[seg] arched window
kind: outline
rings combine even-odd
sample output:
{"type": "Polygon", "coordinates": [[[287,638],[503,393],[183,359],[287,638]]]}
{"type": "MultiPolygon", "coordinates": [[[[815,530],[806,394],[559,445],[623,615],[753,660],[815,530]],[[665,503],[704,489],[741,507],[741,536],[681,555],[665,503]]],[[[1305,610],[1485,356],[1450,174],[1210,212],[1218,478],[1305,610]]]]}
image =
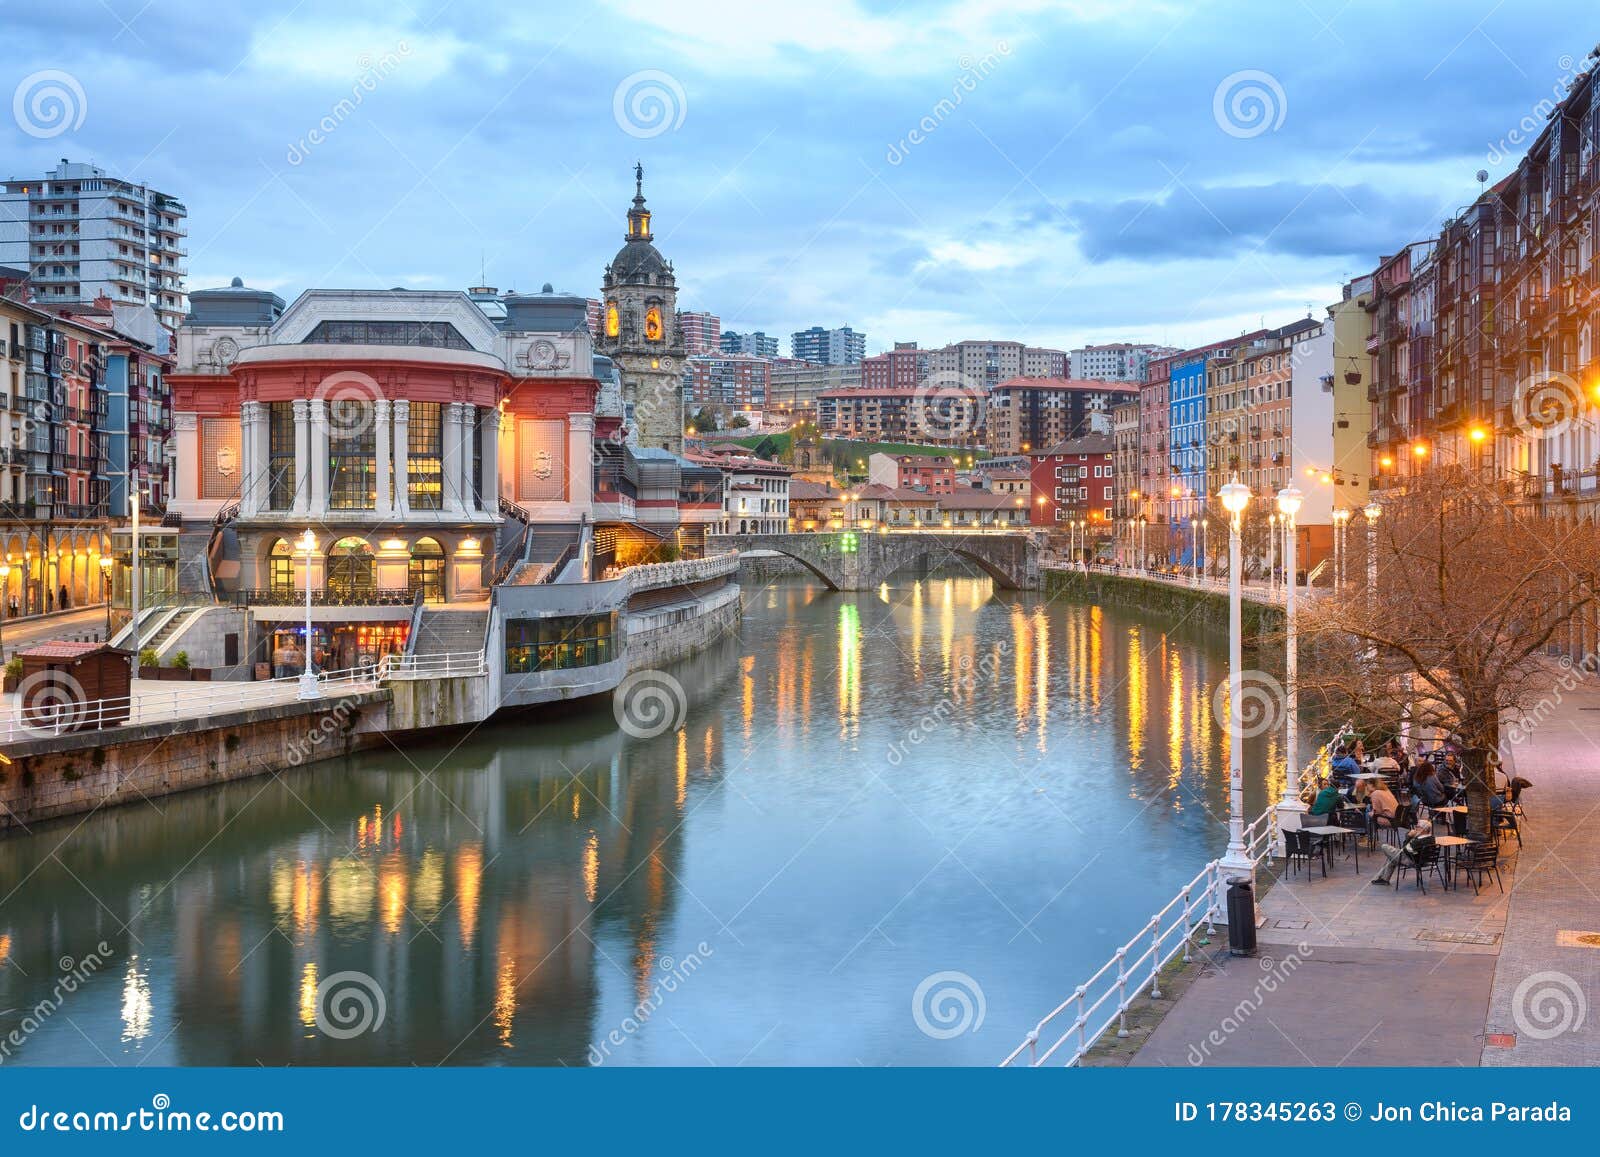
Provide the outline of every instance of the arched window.
{"type": "Polygon", "coordinates": [[[605,332],[608,337],[615,338],[619,336],[620,330],[620,325],[618,308],[614,300],[606,303],[605,322],[605,332]]]}
{"type": "Polygon", "coordinates": [[[269,590],[276,594],[291,594],[296,588],[294,569],[295,561],[294,550],[290,543],[280,538],[275,541],[269,553],[269,590]]]}
{"type": "Polygon", "coordinates": [[[375,588],[375,561],[371,547],[362,538],[348,537],[337,540],[329,550],[326,589],[344,597],[373,592],[375,588]]]}
{"type": "Polygon", "coordinates": [[[646,340],[657,343],[663,339],[663,330],[660,307],[651,304],[646,313],[644,327],[646,340]]]}
{"type": "Polygon", "coordinates": [[[431,602],[443,602],[445,598],[445,554],[438,541],[424,536],[411,545],[408,567],[408,588],[413,591],[421,588],[424,600],[431,602]]]}

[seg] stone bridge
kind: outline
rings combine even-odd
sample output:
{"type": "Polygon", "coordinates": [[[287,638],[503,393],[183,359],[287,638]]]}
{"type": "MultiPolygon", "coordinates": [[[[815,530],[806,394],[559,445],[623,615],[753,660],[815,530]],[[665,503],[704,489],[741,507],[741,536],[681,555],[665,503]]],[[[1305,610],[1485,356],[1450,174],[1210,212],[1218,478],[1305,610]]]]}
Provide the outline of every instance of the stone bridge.
{"type": "Polygon", "coordinates": [[[913,567],[926,570],[957,557],[969,560],[995,580],[997,586],[1008,589],[1031,588],[1039,586],[1039,547],[1028,532],[892,531],[883,533],[862,530],[772,534],[739,534],[707,537],[708,548],[776,552],[797,560],[833,590],[873,590],[901,568],[913,567]]]}

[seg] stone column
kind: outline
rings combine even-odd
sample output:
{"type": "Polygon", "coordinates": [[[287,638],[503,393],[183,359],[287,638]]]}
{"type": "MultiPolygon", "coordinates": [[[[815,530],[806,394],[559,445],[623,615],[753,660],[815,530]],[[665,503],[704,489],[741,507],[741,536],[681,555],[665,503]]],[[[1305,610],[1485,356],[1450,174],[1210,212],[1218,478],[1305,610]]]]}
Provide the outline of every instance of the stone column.
{"type": "Polygon", "coordinates": [[[566,458],[566,499],[578,514],[592,514],[593,492],[593,440],[594,416],[592,412],[574,412],[568,415],[566,458]]]}
{"type": "Polygon", "coordinates": [[[402,519],[409,515],[409,400],[402,399],[392,402],[392,416],[394,431],[394,478],[395,482],[394,509],[396,515],[402,519]]]}
{"type": "Polygon", "coordinates": [[[243,401],[240,405],[239,422],[240,430],[239,453],[236,465],[238,484],[238,502],[241,517],[248,517],[256,513],[256,492],[253,483],[254,475],[261,467],[256,455],[257,443],[255,435],[259,403],[252,401],[243,401]]]}
{"type": "Polygon", "coordinates": [[[391,405],[390,400],[380,398],[374,401],[376,469],[377,474],[375,504],[377,514],[381,517],[390,517],[393,512],[393,482],[390,463],[393,434],[391,423],[391,405]]]}
{"type": "Polygon", "coordinates": [[[460,515],[465,512],[461,487],[462,473],[460,447],[461,407],[456,403],[448,403],[442,407],[442,469],[443,511],[460,515]]]}
{"type": "Polygon", "coordinates": [[[295,472],[292,511],[298,515],[306,514],[309,509],[310,477],[310,449],[309,404],[306,399],[295,399],[293,405],[295,432],[295,472]]]}
{"type": "Polygon", "coordinates": [[[476,511],[477,503],[474,492],[473,459],[473,448],[479,409],[471,403],[465,403],[460,406],[460,449],[459,458],[462,504],[464,510],[470,513],[476,511]]]}
{"type": "Polygon", "coordinates": [[[497,513],[499,509],[498,501],[500,493],[499,470],[499,449],[501,414],[498,407],[491,407],[484,413],[484,442],[481,483],[483,509],[491,513],[497,513]]]}
{"type": "Polygon", "coordinates": [[[324,399],[312,397],[309,401],[311,469],[311,488],[309,498],[308,513],[319,516],[327,514],[329,498],[329,434],[327,408],[324,399]]]}

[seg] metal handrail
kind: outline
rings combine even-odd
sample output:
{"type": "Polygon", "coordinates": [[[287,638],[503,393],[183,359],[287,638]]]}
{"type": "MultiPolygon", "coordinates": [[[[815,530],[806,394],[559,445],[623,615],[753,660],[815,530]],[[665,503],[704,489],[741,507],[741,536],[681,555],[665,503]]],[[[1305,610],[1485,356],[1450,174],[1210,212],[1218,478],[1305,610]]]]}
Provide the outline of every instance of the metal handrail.
{"type": "Polygon", "coordinates": [[[435,655],[406,655],[392,654],[385,657],[378,670],[378,680],[400,679],[405,680],[447,677],[482,676],[488,673],[486,649],[474,652],[450,653],[435,655]]]}
{"type": "MultiPolygon", "coordinates": [[[[1187,964],[1191,959],[1191,940],[1203,925],[1209,932],[1215,929],[1216,915],[1221,909],[1227,880],[1222,859],[1214,859],[1192,878],[1089,978],[1037,1023],[1024,1039],[1001,1063],[1001,1067],[1010,1067],[1026,1054],[1025,1064],[1033,1068],[1050,1062],[1065,1046],[1069,1051],[1062,1065],[1073,1066],[1115,1022],[1119,1037],[1127,1034],[1126,1016],[1133,1000],[1148,988],[1153,998],[1160,998],[1160,973],[1179,953],[1187,964]],[[1059,1018],[1070,1015],[1071,1020],[1052,1043],[1040,1053],[1041,1035],[1059,1018]],[[1105,1008],[1115,998],[1115,1007],[1105,1008]]],[[[1275,804],[1245,828],[1244,845],[1251,864],[1259,864],[1272,850],[1277,834],[1275,804]]]]}
{"type": "MultiPolygon", "coordinates": [[[[15,696],[9,712],[0,721],[0,740],[11,742],[80,731],[197,718],[268,704],[293,702],[298,691],[299,675],[245,683],[226,681],[206,685],[204,690],[149,691],[136,695],[76,701],[61,695],[48,695],[49,701],[30,706],[15,696]]],[[[378,689],[378,668],[368,667],[316,673],[323,695],[334,699],[378,689]]]]}

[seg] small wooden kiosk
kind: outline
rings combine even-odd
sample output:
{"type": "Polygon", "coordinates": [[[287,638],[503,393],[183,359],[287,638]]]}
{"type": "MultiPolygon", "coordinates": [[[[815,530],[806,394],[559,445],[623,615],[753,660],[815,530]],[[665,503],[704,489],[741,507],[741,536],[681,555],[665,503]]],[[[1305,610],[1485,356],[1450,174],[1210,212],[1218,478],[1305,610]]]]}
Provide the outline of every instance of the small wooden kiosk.
{"type": "Polygon", "coordinates": [[[25,726],[63,731],[95,729],[127,722],[130,714],[132,652],[101,643],[85,642],[44,642],[20,653],[22,671],[18,689],[21,719],[25,726]]]}

